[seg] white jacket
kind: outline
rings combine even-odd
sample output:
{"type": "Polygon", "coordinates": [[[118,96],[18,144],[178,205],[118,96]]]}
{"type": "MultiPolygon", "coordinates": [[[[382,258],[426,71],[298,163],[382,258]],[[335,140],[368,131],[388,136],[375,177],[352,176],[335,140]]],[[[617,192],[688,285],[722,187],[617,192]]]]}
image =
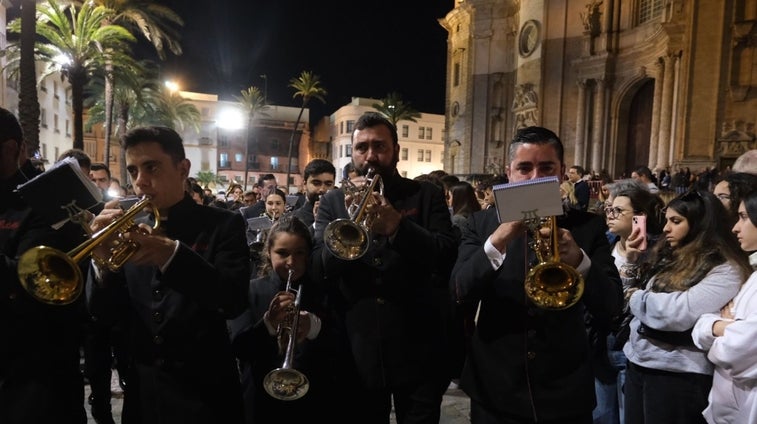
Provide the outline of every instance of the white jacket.
{"type": "Polygon", "coordinates": [[[750,277],[735,297],[732,312],[736,321],[726,327],[723,337],[716,337],[711,333],[714,322],[722,319],[719,313],[709,313],[702,316],[695,325],[692,334],[695,344],[702,349],[709,350],[708,358],[715,366],[713,385],[709,395],[709,406],[702,412],[708,423],[722,423],[745,424],[757,423],[757,270],[750,277]]]}

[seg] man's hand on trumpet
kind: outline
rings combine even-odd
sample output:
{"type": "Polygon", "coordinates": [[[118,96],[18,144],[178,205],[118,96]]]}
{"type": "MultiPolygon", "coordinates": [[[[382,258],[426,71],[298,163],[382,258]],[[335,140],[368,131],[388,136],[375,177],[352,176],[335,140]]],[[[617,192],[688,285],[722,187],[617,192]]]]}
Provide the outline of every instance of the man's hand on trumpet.
{"type": "Polygon", "coordinates": [[[373,202],[367,205],[366,210],[367,214],[374,217],[371,224],[371,231],[375,234],[386,236],[392,236],[397,232],[402,216],[385,198],[377,193],[372,193],[373,197],[373,202]]]}
{"type": "Polygon", "coordinates": [[[177,246],[177,241],[169,238],[162,234],[161,230],[155,230],[150,226],[146,224],[139,224],[137,227],[123,234],[124,240],[131,240],[137,243],[138,247],[133,255],[127,262],[138,265],[163,267],[173,255],[177,246]]]}
{"type": "MultiPolygon", "coordinates": [[[[583,254],[580,248],[575,241],[570,231],[562,228],[557,228],[558,234],[558,249],[560,261],[574,268],[577,268],[583,259],[583,254]]],[[[542,236],[551,237],[550,232],[550,228],[541,228],[540,232],[542,236]]]]}

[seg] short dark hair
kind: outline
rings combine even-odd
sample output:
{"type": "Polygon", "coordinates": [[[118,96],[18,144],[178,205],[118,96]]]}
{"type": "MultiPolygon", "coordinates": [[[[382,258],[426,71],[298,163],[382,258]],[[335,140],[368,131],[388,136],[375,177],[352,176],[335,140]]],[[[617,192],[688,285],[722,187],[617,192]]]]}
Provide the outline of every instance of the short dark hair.
{"type": "Polygon", "coordinates": [[[585,169],[579,165],[574,165],[569,168],[570,169],[574,169],[579,176],[583,177],[586,173],[585,169]]]}
{"type": "Polygon", "coordinates": [[[652,173],[649,167],[645,166],[639,166],[633,171],[635,172],[640,176],[645,176],[649,179],[652,180],[652,173]]]}
{"type": "Polygon", "coordinates": [[[174,130],[170,128],[161,126],[147,126],[145,127],[138,127],[131,130],[124,135],[122,139],[122,144],[125,151],[132,147],[145,142],[155,142],[159,144],[165,153],[167,153],[173,160],[175,164],[187,158],[186,157],[181,136],[174,130]]]}
{"type": "MultiPolygon", "coordinates": [[[[382,125],[386,126],[389,130],[394,144],[398,144],[398,135],[396,126],[385,116],[377,112],[367,112],[360,116],[354,126],[355,130],[361,130],[382,125]]],[[[351,141],[354,141],[354,130],[351,136],[351,141]]]]}
{"type": "Polygon", "coordinates": [[[264,185],[264,183],[262,182],[269,180],[274,180],[276,179],[274,175],[269,173],[270,174],[265,174],[260,177],[257,184],[259,187],[263,187],[264,185]]]}
{"type": "Polygon", "coordinates": [[[96,171],[105,170],[110,179],[111,175],[109,168],[105,164],[97,162],[98,163],[92,163],[90,167],[90,171],[96,171]]]}
{"type": "Polygon", "coordinates": [[[16,140],[19,145],[23,142],[23,132],[19,122],[15,115],[8,110],[0,107],[0,143],[11,139],[16,140]]]}
{"type": "Polygon", "coordinates": [[[508,152],[508,162],[513,162],[518,148],[524,144],[551,145],[555,150],[562,165],[564,162],[564,148],[563,144],[557,135],[552,131],[542,127],[531,126],[518,130],[512,140],[508,152]]]}
{"type": "MultiPolygon", "coordinates": [[[[70,157],[75,159],[81,168],[90,168],[92,171],[92,164],[91,159],[87,153],[80,149],[73,148],[62,152],[56,160],[58,162],[70,157]]],[[[107,174],[110,176],[110,173],[107,174]]]]}
{"type": "Polygon", "coordinates": [[[306,166],[303,171],[303,178],[306,182],[310,175],[318,175],[324,173],[328,173],[336,176],[336,170],[333,164],[327,160],[321,159],[312,159],[306,166]]]}

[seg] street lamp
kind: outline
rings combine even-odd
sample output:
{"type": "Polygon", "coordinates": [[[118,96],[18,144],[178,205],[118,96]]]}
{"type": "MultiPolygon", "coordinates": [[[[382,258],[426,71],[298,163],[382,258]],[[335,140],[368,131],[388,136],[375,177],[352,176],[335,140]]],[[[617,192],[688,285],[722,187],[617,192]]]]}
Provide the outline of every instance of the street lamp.
{"type": "Polygon", "coordinates": [[[179,84],[174,81],[170,80],[166,80],[164,84],[165,86],[172,94],[177,92],[178,90],[179,92],[179,84]]]}
{"type": "MultiPolygon", "coordinates": [[[[219,111],[217,126],[220,128],[231,131],[236,131],[241,130],[244,126],[244,114],[239,109],[230,107],[219,111]]],[[[247,187],[248,171],[248,146],[247,133],[246,131],[244,142],[244,190],[246,191],[247,187]]]]}
{"type": "Polygon", "coordinates": [[[267,105],[267,74],[263,74],[259,76],[264,80],[264,105],[267,105]]]}

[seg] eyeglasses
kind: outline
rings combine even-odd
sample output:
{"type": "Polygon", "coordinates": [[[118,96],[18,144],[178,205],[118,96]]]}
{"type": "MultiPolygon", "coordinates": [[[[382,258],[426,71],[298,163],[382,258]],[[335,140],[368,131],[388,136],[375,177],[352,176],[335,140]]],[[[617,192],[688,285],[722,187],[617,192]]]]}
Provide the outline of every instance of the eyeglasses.
{"type": "Polygon", "coordinates": [[[715,195],[719,200],[730,200],[731,198],[729,194],[723,193],[719,193],[715,195]]]}
{"type": "Polygon", "coordinates": [[[619,207],[606,207],[604,210],[607,217],[614,219],[616,219],[621,215],[628,210],[623,209],[619,207]]]}

